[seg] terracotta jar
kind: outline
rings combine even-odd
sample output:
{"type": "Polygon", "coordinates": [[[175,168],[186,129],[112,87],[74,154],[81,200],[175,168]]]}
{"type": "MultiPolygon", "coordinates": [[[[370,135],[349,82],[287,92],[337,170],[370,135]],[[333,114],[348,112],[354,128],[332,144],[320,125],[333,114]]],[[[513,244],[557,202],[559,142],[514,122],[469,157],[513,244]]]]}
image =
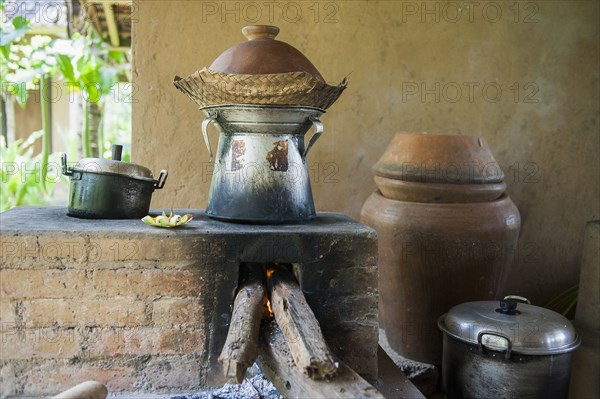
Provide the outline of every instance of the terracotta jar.
{"type": "Polygon", "coordinates": [[[379,239],[379,264],[380,326],[385,330],[390,346],[403,356],[413,360],[440,365],[442,357],[442,336],[436,325],[437,319],[455,305],[470,301],[495,299],[502,296],[509,271],[515,254],[520,226],[520,215],[515,205],[505,192],[504,176],[483,138],[471,136],[418,134],[399,133],[393,139],[382,157],[373,168],[379,190],[373,193],[364,204],[361,214],[362,221],[377,230],[379,239]]]}

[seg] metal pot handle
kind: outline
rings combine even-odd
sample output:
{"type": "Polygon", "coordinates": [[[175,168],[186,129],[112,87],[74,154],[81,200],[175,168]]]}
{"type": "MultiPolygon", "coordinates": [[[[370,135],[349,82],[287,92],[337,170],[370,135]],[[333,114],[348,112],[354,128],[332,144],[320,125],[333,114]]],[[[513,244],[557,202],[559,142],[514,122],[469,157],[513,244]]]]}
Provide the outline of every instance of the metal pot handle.
{"type": "Polygon", "coordinates": [[[506,359],[510,359],[512,351],[512,342],[508,336],[502,333],[497,332],[493,331],[485,331],[485,330],[478,333],[477,342],[478,342],[479,354],[483,353],[483,346],[484,348],[482,341],[484,335],[490,335],[502,338],[506,340],[507,342],[507,347],[506,351],[505,356],[506,359]]]}
{"type": "Polygon", "coordinates": [[[72,176],[73,174],[72,170],[69,170],[67,164],[67,155],[66,153],[62,153],[61,156],[61,160],[62,174],[66,176],[72,176]]]}
{"type": "Polygon", "coordinates": [[[161,170],[157,179],[154,185],[154,189],[161,189],[163,188],[165,183],[168,176],[168,171],[166,170],[161,170]]]}
{"type": "Polygon", "coordinates": [[[211,148],[207,130],[208,125],[213,121],[217,119],[218,115],[218,113],[210,113],[202,122],[201,129],[202,127],[202,132],[206,146],[209,152],[210,159],[209,162],[212,162],[213,158],[213,154],[211,148]]]}
{"type": "Polygon", "coordinates": [[[531,304],[531,301],[528,299],[522,296],[514,295],[508,295],[504,297],[503,300],[511,300],[509,299],[520,301],[527,304],[531,304]]]}
{"type": "Polygon", "coordinates": [[[310,149],[320,137],[324,130],[323,124],[322,123],[319,119],[319,118],[314,116],[310,116],[309,119],[312,123],[313,124],[315,129],[314,133],[309,142],[303,154],[302,153],[302,158],[305,159],[310,149]]]}

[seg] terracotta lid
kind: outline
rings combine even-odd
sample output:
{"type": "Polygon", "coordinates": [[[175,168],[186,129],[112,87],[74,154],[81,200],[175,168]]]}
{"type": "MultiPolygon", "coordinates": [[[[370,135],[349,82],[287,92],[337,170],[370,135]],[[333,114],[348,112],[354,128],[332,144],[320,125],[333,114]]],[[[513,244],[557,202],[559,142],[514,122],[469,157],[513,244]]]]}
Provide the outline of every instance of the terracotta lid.
{"type": "Polygon", "coordinates": [[[252,75],[263,74],[273,74],[295,72],[306,72],[319,79],[324,80],[316,68],[300,51],[288,44],[274,39],[279,32],[279,27],[266,25],[251,25],[243,28],[242,32],[248,40],[230,48],[217,57],[209,68],[214,71],[231,74],[248,74],[252,75]]]}
{"type": "Polygon", "coordinates": [[[444,135],[404,133],[398,133],[392,139],[383,155],[373,167],[374,175],[405,181],[428,183],[463,184],[490,184],[503,182],[504,174],[484,139],[476,136],[458,135],[444,135]]]}

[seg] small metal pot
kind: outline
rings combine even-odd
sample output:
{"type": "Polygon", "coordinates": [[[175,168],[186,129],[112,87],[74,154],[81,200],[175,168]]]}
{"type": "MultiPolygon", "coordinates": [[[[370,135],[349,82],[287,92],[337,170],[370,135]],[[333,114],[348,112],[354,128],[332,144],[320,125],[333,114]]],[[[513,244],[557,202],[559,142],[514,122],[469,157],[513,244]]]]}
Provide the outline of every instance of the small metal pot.
{"type": "Polygon", "coordinates": [[[113,146],[113,159],[85,158],[81,160],[73,167],[67,166],[67,156],[63,153],[61,157],[63,174],[70,177],[70,185],[68,215],[81,218],[92,219],[130,219],[141,218],[148,214],[153,191],[164,186],[168,174],[167,170],[161,170],[158,179],[154,179],[150,170],[142,166],[121,161],[122,146],[113,146]]]}
{"type": "Polygon", "coordinates": [[[444,333],[443,346],[442,383],[448,398],[489,398],[550,399],[567,398],[571,369],[572,353],[581,344],[572,325],[566,318],[550,310],[531,305],[524,298],[509,296],[499,303],[492,301],[469,302],[456,306],[438,319],[438,326],[444,333]],[[516,298],[525,300],[528,304],[518,304],[516,298]]]}

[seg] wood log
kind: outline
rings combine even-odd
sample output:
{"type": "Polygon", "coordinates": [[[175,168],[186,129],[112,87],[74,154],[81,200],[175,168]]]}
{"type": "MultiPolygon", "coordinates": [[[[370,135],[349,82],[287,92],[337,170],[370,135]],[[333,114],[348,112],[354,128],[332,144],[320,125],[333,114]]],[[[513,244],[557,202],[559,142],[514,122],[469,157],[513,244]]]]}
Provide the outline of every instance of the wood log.
{"type": "Polygon", "coordinates": [[[277,389],[284,398],[307,398],[322,399],[344,398],[348,399],[353,398],[384,399],[383,395],[374,387],[343,363],[339,362],[339,367],[335,378],[331,380],[312,380],[296,366],[282,332],[277,324],[272,321],[263,323],[260,334],[260,355],[257,362],[261,370],[277,389]]]}
{"type": "Polygon", "coordinates": [[[282,332],[297,367],[311,378],[316,380],[325,378],[330,379],[336,374],[337,366],[322,334],[318,321],[307,303],[303,293],[291,271],[282,266],[275,268],[269,279],[269,289],[271,306],[277,323],[282,332]]]}
{"type": "Polygon", "coordinates": [[[230,326],[224,346],[218,360],[222,365],[224,374],[228,381],[238,383],[243,381],[246,371],[255,361],[258,355],[258,339],[262,314],[264,297],[263,272],[262,267],[247,267],[241,271],[247,275],[241,277],[239,286],[234,302],[230,326]]]}
{"type": "Polygon", "coordinates": [[[53,397],[52,399],[104,399],[107,397],[108,393],[106,386],[99,382],[95,381],[85,381],[53,397]]]}

